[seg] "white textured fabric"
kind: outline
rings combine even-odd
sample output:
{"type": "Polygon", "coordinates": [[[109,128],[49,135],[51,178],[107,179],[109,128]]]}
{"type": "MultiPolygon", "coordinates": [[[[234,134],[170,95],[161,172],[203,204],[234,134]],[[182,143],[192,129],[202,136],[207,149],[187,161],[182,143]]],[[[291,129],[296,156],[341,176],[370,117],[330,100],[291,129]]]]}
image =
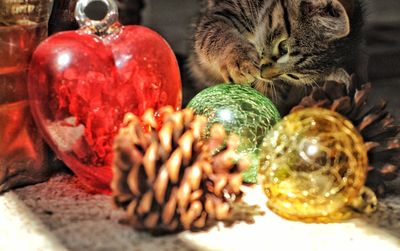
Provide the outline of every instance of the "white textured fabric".
{"type": "Polygon", "coordinates": [[[54,251],[52,250],[62,251],[66,250],[52,234],[47,229],[40,220],[39,221],[18,197],[12,192],[8,192],[0,197],[0,250],[24,251],[54,251]]]}
{"type": "MultiPolygon", "coordinates": [[[[88,194],[80,186],[76,178],[68,175],[58,175],[48,182],[20,189],[15,192],[19,197],[57,238],[70,250],[100,251],[153,250],[159,251],[174,250],[247,250],[263,250],[330,251],[361,250],[359,251],[380,250],[391,251],[400,250],[400,196],[394,195],[382,200],[378,212],[367,219],[359,219],[339,224],[306,224],[284,220],[266,209],[266,216],[256,217],[256,223],[249,225],[245,223],[236,224],[231,229],[220,225],[203,232],[194,233],[188,232],[162,237],[153,237],[145,233],[140,233],[118,222],[125,216],[123,212],[112,207],[110,196],[88,194]]],[[[246,200],[251,204],[265,205],[266,199],[262,192],[256,187],[248,190],[246,200]]],[[[37,225],[37,221],[26,219],[18,227],[31,224],[37,225]]],[[[0,233],[4,232],[4,227],[0,226],[0,233]]],[[[22,240],[24,236],[20,237],[16,239],[22,240]]]]}

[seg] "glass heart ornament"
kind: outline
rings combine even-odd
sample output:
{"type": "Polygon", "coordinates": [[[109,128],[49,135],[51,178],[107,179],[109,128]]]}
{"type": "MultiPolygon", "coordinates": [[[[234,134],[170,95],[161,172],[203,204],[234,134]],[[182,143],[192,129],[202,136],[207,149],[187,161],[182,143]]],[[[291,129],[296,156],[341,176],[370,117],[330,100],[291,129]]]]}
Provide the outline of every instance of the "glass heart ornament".
{"type": "Polygon", "coordinates": [[[143,26],[122,26],[118,21],[118,11],[116,3],[111,0],[79,0],[76,5],[75,16],[81,28],[76,31],[61,32],[50,37],[39,45],[34,54],[30,65],[28,89],[32,113],[46,141],[56,153],[77,176],[86,187],[95,192],[110,193],[109,184],[112,177],[111,163],[113,139],[119,128],[125,113],[130,112],[140,116],[147,108],[158,109],[169,104],[179,110],[181,103],[181,82],[179,70],[175,55],[165,40],[155,32],[143,26]],[[91,6],[104,6],[104,16],[99,18],[89,15],[91,6]]]}

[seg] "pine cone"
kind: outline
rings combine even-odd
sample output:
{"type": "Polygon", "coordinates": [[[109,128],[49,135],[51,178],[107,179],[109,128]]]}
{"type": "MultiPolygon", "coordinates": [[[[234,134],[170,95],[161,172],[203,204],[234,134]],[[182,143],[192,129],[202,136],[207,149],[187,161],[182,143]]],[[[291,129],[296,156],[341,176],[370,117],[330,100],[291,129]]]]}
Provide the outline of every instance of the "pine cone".
{"type": "Polygon", "coordinates": [[[361,85],[354,74],[351,80],[347,86],[343,83],[332,81],[328,81],[313,89],[310,95],[303,98],[299,104],[292,108],[291,112],[308,107],[320,107],[329,109],[337,112],[343,115],[353,123],[364,139],[368,151],[369,165],[369,170],[367,182],[367,186],[371,187],[379,196],[385,194],[385,181],[390,181],[399,177],[400,171],[400,139],[399,134],[400,130],[400,126],[394,124],[394,118],[386,109],[386,102],[382,101],[377,104],[370,104],[368,101],[368,96],[371,90],[371,83],[361,85]]]}
{"type": "Polygon", "coordinates": [[[209,140],[201,141],[202,134],[206,124],[205,118],[196,115],[188,109],[174,113],[170,107],[160,112],[163,125],[158,132],[152,111],[147,111],[142,117],[142,122],[135,116],[131,114],[126,115],[124,124],[115,140],[114,147],[114,178],[112,184],[114,202],[118,206],[127,210],[129,222],[134,228],[149,231],[155,234],[160,234],[182,230],[192,230],[201,229],[218,220],[227,221],[231,220],[235,213],[234,206],[240,199],[242,195],[240,188],[242,184],[241,172],[248,167],[248,162],[243,160],[235,161],[237,156],[235,152],[238,140],[234,135],[227,137],[224,128],[219,125],[212,127],[209,140]],[[147,134],[143,128],[149,129],[147,134]]]}

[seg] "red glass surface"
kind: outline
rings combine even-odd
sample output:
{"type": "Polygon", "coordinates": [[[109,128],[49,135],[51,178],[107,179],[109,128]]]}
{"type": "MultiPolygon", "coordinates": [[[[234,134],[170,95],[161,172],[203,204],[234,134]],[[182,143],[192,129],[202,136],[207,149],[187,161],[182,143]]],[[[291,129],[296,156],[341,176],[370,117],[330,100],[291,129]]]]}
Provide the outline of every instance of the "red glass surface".
{"type": "Polygon", "coordinates": [[[93,191],[106,193],[110,192],[109,184],[112,177],[111,165],[112,161],[112,149],[113,139],[119,128],[125,113],[130,112],[140,115],[148,108],[158,109],[168,104],[180,109],[181,101],[181,84],[179,70],[174,54],[166,42],[156,32],[141,26],[126,26],[120,28],[117,32],[105,37],[100,37],[80,31],[74,31],[62,32],[50,37],[40,45],[34,53],[29,72],[29,94],[33,115],[46,140],[61,159],[69,166],[85,185],[93,191]]]}

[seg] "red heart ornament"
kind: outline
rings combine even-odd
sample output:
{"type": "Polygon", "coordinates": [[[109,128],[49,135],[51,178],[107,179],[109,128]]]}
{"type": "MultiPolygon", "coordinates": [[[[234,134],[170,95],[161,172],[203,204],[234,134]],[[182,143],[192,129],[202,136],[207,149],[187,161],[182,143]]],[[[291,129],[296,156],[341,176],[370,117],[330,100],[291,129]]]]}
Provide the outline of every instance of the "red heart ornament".
{"type": "Polygon", "coordinates": [[[103,37],[92,34],[85,27],[80,30],[59,33],[50,37],[39,45],[34,54],[30,65],[28,90],[33,116],[46,141],[56,153],[90,190],[109,194],[112,175],[111,164],[113,139],[120,127],[125,113],[130,112],[140,115],[148,108],[157,109],[168,104],[178,109],[181,105],[181,83],[178,65],[174,54],[164,39],[155,32],[142,26],[122,26],[115,22],[103,37]]]}

